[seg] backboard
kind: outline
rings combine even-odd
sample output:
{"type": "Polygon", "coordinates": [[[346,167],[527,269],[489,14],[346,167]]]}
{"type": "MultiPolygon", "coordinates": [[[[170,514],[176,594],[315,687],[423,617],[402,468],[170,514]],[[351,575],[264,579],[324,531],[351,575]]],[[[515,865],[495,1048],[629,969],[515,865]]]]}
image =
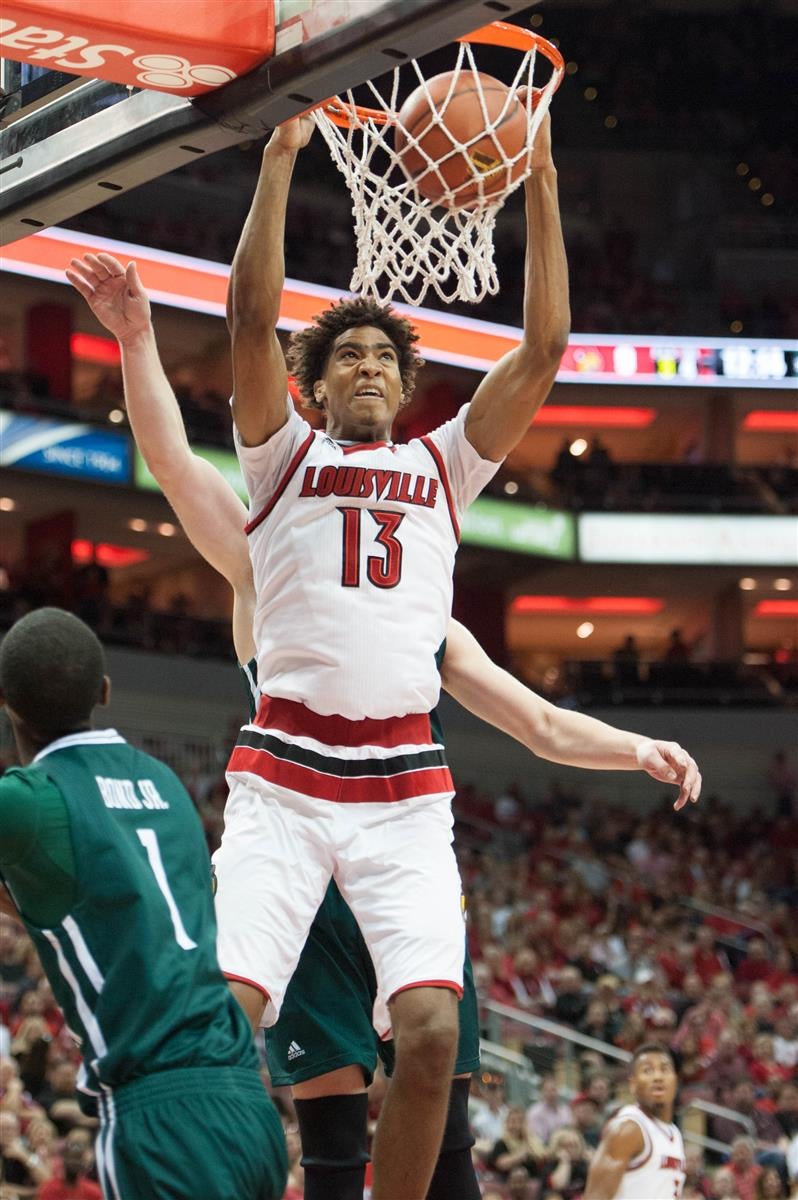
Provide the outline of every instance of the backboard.
{"type": "MultiPolygon", "coordinates": [[[[420,56],[494,20],[508,17],[526,7],[529,0],[276,0],[275,54],[245,75],[191,100],[183,95],[133,88],[109,81],[70,76],[61,70],[37,70],[2,59],[0,110],[0,244],[6,244],[57,223],[205,155],[268,133],[274,126],[334,94],[379,75],[399,61],[420,56]]],[[[3,47],[3,25],[0,21],[0,55],[3,47]]]]}

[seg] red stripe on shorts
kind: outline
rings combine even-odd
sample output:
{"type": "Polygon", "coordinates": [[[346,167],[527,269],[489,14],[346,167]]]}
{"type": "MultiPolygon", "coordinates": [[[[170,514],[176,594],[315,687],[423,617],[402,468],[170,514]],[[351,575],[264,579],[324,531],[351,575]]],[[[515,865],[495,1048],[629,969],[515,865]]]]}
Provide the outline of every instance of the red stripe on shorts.
{"type": "Polygon", "coordinates": [[[254,724],[263,729],[274,729],[291,736],[307,736],[327,746],[362,746],[367,745],[389,748],[404,745],[420,747],[434,745],[428,713],[417,713],[395,718],[351,720],[336,714],[324,716],[316,713],[301,703],[287,699],[262,696],[254,724]]]}
{"type": "Polygon", "coordinates": [[[425,980],[411,983],[398,988],[392,995],[391,999],[403,992],[414,989],[426,987],[447,989],[453,991],[457,994],[458,1000],[462,999],[463,993],[463,988],[452,981],[446,980],[425,980]]]}
{"type": "Polygon", "coordinates": [[[223,971],[222,973],[225,979],[232,982],[239,982],[251,987],[261,993],[264,997],[267,1003],[270,1002],[271,998],[267,990],[260,984],[248,978],[229,972],[223,971]]]}
{"type": "Polygon", "coordinates": [[[423,768],[392,776],[357,777],[349,778],[321,773],[303,765],[277,758],[267,750],[238,746],[233,749],[227,768],[228,772],[244,772],[255,775],[276,785],[312,798],[347,803],[391,803],[423,796],[450,793],[454,790],[450,773],[447,767],[423,768]]]}

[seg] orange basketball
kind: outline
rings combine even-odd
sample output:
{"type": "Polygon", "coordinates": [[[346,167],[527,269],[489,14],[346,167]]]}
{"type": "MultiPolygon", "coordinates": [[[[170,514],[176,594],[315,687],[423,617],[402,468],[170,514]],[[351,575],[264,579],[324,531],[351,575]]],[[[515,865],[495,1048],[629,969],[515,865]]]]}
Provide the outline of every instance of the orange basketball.
{"type": "Polygon", "coordinates": [[[480,198],[480,180],[483,196],[491,196],[502,191],[524,172],[527,162],[524,150],[527,133],[527,118],[524,104],[514,95],[507,104],[509,88],[499,80],[482,73],[466,71],[441,73],[427,81],[427,91],[421,85],[403,102],[395,132],[395,146],[402,168],[425,198],[450,208],[467,208],[480,198]],[[483,93],[488,122],[499,122],[492,131],[487,131],[479,91],[483,93]],[[447,201],[443,198],[447,189],[456,190],[456,195],[447,201]],[[509,159],[522,156],[509,166],[502,158],[502,150],[509,159]],[[442,124],[434,123],[434,113],[440,114],[442,124]],[[461,143],[464,148],[457,151],[455,143],[461,143]],[[430,107],[427,92],[435,108],[430,107]],[[412,135],[417,145],[408,141],[412,135]],[[506,103],[505,115],[499,119],[506,103]]]}

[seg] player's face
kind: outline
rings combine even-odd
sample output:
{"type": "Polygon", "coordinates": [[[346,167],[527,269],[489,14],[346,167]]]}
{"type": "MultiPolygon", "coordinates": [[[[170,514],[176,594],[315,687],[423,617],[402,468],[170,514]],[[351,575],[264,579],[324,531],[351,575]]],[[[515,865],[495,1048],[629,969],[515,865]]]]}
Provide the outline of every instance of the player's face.
{"type": "Polygon", "coordinates": [[[632,1078],[632,1091],[636,1100],[640,1107],[658,1116],[672,1111],[678,1083],[677,1076],[670,1058],[662,1053],[653,1052],[642,1054],[636,1061],[632,1078]]]}
{"type": "Polygon", "coordinates": [[[350,329],[339,335],[333,344],[322,379],[316,385],[316,397],[323,403],[327,416],[327,432],[333,437],[375,440],[388,435],[402,398],[402,389],[397,348],[379,327],[364,326],[350,329]]]}

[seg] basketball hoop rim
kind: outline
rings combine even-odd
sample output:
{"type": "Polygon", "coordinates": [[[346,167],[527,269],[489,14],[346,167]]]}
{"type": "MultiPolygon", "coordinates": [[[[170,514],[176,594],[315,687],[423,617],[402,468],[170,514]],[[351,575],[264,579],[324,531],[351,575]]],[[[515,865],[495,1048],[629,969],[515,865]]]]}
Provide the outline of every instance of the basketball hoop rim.
{"type": "MultiPolygon", "coordinates": [[[[561,84],[565,68],[564,60],[558,48],[542,36],[530,30],[504,22],[498,21],[455,39],[459,42],[501,46],[524,53],[535,49],[544,55],[554,68],[550,85],[552,95],[561,84]]],[[[320,111],[334,124],[342,128],[351,128],[355,117],[362,123],[369,121],[379,125],[396,123],[396,115],[383,110],[348,104],[336,95],[316,105],[306,112],[320,111]]],[[[533,106],[536,98],[542,89],[534,89],[533,106]]]]}

